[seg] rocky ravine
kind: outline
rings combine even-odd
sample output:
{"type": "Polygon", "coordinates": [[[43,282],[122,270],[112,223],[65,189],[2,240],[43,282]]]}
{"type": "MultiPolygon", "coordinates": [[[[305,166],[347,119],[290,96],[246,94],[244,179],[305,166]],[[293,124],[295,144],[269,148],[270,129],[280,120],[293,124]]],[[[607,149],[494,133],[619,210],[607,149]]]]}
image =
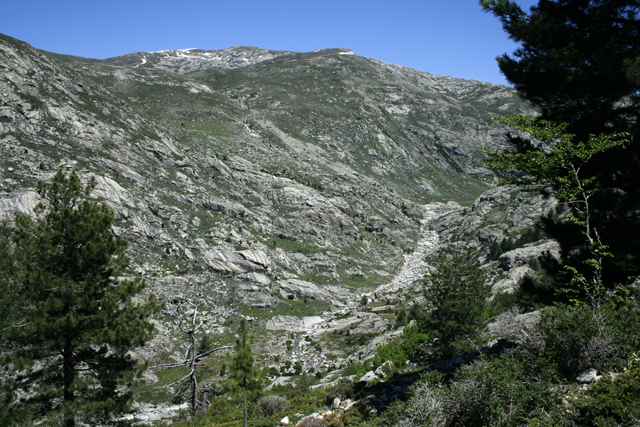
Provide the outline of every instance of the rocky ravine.
{"type": "MultiPolygon", "coordinates": [[[[33,215],[36,182],[50,180],[56,170],[77,171],[83,180],[95,175],[98,185],[93,195],[110,206],[117,215],[113,231],[130,242],[131,274],[145,277],[150,292],[169,304],[185,292],[199,306],[207,327],[202,331],[222,341],[232,336],[235,320],[241,315],[254,319],[254,327],[261,331],[255,348],[267,364],[281,368],[283,361],[303,361],[305,368],[332,370],[371,355],[377,343],[403,332],[393,329],[396,310],[421,301],[413,285],[425,272],[424,256],[439,243],[464,239],[479,249],[517,235],[554,207],[552,202],[528,198],[503,189],[488,189],[480,179],[493,173],[480,164],[481,146],[505,147],[503,128],[490,122],[497,114],[530,112],[510,88],[437,76],[354,55],[342,48],[308,53],[264,52],[257,48],[234,48],[219,52],[204,51],[139,53],[103,61],[43,53],[24,43],[0,34],[0,217],[9,218],[16,212],[33,215]]],[[[509,289],[527,265],[538,249],[524,249],[486,264],[496,288],[509,289]]],[[[163,319],[159,319],[157,340],[138,352],[141,358],[164,360],[180,358],[184,339],[163,319]]]]}

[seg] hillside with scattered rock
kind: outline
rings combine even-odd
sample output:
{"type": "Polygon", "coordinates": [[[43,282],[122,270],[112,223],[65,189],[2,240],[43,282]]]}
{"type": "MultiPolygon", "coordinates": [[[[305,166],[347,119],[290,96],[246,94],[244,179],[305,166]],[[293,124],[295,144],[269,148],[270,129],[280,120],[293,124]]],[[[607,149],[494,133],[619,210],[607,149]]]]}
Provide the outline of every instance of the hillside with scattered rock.
{"type": "MultiPolygon", "coordinates": [[[[217,51],[195,49],[131,54],[101,61],[44,52],[7,36],[0,36],[0,217],[10,219],[15,212],[35,216],[37,182],[50,180],[57,170],[76,171],[84,181],[95,176],[98,185],[92,195],[115,211],[114,233],[129,241],[130,275],[146,279],[147,291],[169,306],[184,294],[201,308],[200,316],[207,323],[202,333],[220,345],[232,342],[235,323],[240,316],[250,319],[256,334],[256,350],[262,363],[285,376],[296,372],[296,362],[302,371],[330,373],[373,356],[377,347],[403,334],[396,320],[399,311],[424,302],[421,279],[429,268],[424,258],[444,242],[463,240],[482,251],[486,272],[496,291],[512,289],[531,260],[544,251],[559,252],[553,242],[537,241],[489,259],[490,245],[519,237],[542,216],[558,209],[554,201],[487,185],[495,173],[482,164],[483,149],[508,147],[503,126],[491,121],[499,115],[536,113],[509,87],[439,76],[355,55],[347,49],[330,49],[307,53],[277,52],[239,46],[217,51]]],[[[156,339],[137,354],[149,360],[174,360],[182,356],[185,339],[165,318],[159,318],[156,339]]],[[[150,374],[148,383],[159,381],[150,374]]]]}

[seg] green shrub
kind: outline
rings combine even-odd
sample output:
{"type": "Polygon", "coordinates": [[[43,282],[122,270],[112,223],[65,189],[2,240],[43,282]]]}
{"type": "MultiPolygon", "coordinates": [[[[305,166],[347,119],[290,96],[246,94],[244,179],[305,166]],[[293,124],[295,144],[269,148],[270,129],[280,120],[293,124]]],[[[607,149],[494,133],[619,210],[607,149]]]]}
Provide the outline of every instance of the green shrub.
{"type": "Polygon", "coordinates": [[[326,400],[326,404],[331,404],[336,397],[342,400],[354,397],[355,393],[355,383],[347,378],[341,378],[327,391],[326,400]]]}
{"type": "Polygon", "coordinates": [[[412,356],[416,350],[421,344],[429,339],[429,335],[422,333],[418,324],[414,323],[413,325],[404,327],[403,335],[401,339],[393,341],[378,347],[376,356],[372,360],[372,369],[375,369],[387,361],[392,361],[397,368],[402,367],[412,356]]]}
{"type": "Polygon", "coordinates": [[[365,369],[362,363],[360,362],[353,362],[346,367],[342,374],[342,376],[346,376],[357,375],[360,373],[364,373],[364,369],[365,369]]]}
{"type": "Polygon", "coordinates": [[[270,396],[265,396],[259,399],[257,403],[258,410],[266,417],[269,417],[275,414],[286,411],[289,406],[289,401],[287,398],[276,395],[268,395],[270,396]]]}
{"type": "Polygon", "coordinates": [[[632,355],[640,350],[640,309],[638,289],[631,289],[629,293],[634,293],[631,295],[617,295],[610,301],[606,308],[606,323],[614,344],[615,352],[613,356],[603,365],[608,369],[621,369],[632,355]]]}
{"type": "Polygon", "coordinates": [[[540,333],[544,343],[544,348],[539,366],[550,375],[555,371],[567,380],[573,381],[579,373],[588,368],[601,369],[603,365],[615,352],[611,329],[607,327],[605,314],[604,310],[596,310],[584,305],[574,307],[559,305],[546,309],[542,314],[540,324],[540,333]]]}
{"type": "Polygon", "coordinates": [[[523,308],[527,311],[533,311],[551,305],[555,302],[565,300],[562,296],[557,294],[556,291],[558,284],[555,278],[544,272],[536,276],[526,275],[522,278],[513,294],[514,301],[513,304],[523,308]]]}
{"type": "Polygon", "coordinates": [[[614,379],[610,376],[606,376],[602,379],[589,386],[585,396],[579,399],[575,405],[581,425],[603,427],[624,425],[640,419],[640,367],[635,367],[614,379]]]}
{"type": "Polygon", "coordinates": [[[396,328],[400,327],[405,325],[407,321],[407,313],[405,309],[403,308],[397,313],[396,324],[396,328]]]}
{"type": "Polygon", "coordinates": [[[379,426],[407,427],[420,426],[437,426],[444,425],[445,420],[444,405],[445,402],[442,387],[442,375],[436,371],[425,373],[420,380],[410,387],[407,393],[408,397],[406,400],[396,400],[377,421],[379,426]]]}
{"type": "Polygon", "coordinates": [[[444,414],[449,426],[502,426],[523,425],[526,419],[535,414],[538,408],[558,406],[558,400],[545,385],[528,375],[528,371],[524,363],[512,357],[505,357],[501,359],[484,359],[460,368],[451,384],[443,389],[444,395],[444,414]]]}

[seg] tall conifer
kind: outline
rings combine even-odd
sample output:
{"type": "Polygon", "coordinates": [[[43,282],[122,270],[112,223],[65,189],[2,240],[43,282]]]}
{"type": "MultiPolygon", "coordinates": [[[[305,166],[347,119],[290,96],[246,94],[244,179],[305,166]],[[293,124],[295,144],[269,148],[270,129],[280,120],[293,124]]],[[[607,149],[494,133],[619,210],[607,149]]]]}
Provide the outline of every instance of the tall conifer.
{"type": "Polygon", "coordinates": [[[37,191],[46,203],[36,206],[37,220],[18,214],[15,219],[15,232],[12,238],[11,257],[23,267],[11,278],[18,309],[17,323],[5,327],[2,353],[9,356],[15,367],[12,374],[15,388],[22,391],[16,408],[29,407],[35,411],[32,416],[46,419],[68,427],[81,423],[92,424],[108,422],[114,415],[127,410],[131,397],[126,387],[138,371],[139,364],[129,351],[151,339],[153,327],[148,319],[159,307],[153,299],[141,304],[134,303],[132,297],[144,289],[145,283],[141,279],[119,280],[129,263],[125,253],[126,241],[114,235],[111,229],[115,214],[106,205],[87,199],[96,185],[94,178],[84,187],[75,172],[68,176],[60,170],[49,185],[41,183],[37,191]]]}
{"type": "MultiPolygon", "coordinates": [[[[523,97],[540,107],[543,119],[567,124],[566,131],[574,135],[574,143],[587,142],[591,135],[605,135],[626,132],[630,137],[626,149],[616,148],[596,154],[581,171],[585,179],[593,179],[593,193],[590,200],[592,224],[614,255],[604,262],[603,279],[607,286],[628,282],[630,278],[640,274],[640,185],[640,105],[640,0],[541,0],[526,13],[514,0],[480,0],[481,7],[499,18],[506,33],[520,46],[510,55],[506,54],[498,58],[499,67],[507,79],[513,83],[523,97]]],[[[589,257],[589,250],[571,225],[548,222],[546,231],[561,243],[564,262],[577,268],[589,257]]],[[[533,149],[526,139],[512,138],[521,152],[533,149]]]]}

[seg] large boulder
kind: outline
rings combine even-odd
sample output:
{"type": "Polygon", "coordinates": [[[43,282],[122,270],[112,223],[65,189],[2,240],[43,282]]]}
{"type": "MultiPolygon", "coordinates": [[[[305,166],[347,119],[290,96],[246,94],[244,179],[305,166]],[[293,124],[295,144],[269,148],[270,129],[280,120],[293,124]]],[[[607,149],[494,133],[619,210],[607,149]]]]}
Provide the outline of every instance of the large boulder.
{"type": "Polygon", "coordinates": [[[0,199],[0,219],[10,217],[15,213],[24,214],[30,216],[35,217],[34,209],[40,200],[36,192],[32,191],[28,191],[23,193],[19,193],[10,198],[4,198],[0,199]]]}
{"type": "Polygon", "coordinates": [[[263,274],[255,272],[248,272],[250,273],[245,273],[238,276],[239,279],[243,281],[256,284],[264,287],[270,285],[271,281],[268,277],[263,274]]]}
{"type": "Polygon", "coordinates": [[[289,295],[293,295],[298,298],[305,299],[311,299],[324,301],[332,299],[331,298],[330,294],[322,290],[316,285],[310,282],[296,279],[287,279],[279,282],[282,296],[286,299],[289,295]]]}
{"type": "Polygon", "coordinates": [[[358,381],[359,382],[363,382],[367,383],[373,380],[380,380],[380,379],[373,371],[369,371],[361,377],[358,381]]]}
{"type": "Polygon", "coordinates": [[[512,268],[522,266],[530,263],[534,259],[540,257],[543,253],[548,252],[555,258],[559,258],[560,254],[560,245],[555,241],[549,240],[544,242],[523,247],[512,250],[500,255],[499,260],[499,267],[506,271],[510,270],[512,268]]]}

